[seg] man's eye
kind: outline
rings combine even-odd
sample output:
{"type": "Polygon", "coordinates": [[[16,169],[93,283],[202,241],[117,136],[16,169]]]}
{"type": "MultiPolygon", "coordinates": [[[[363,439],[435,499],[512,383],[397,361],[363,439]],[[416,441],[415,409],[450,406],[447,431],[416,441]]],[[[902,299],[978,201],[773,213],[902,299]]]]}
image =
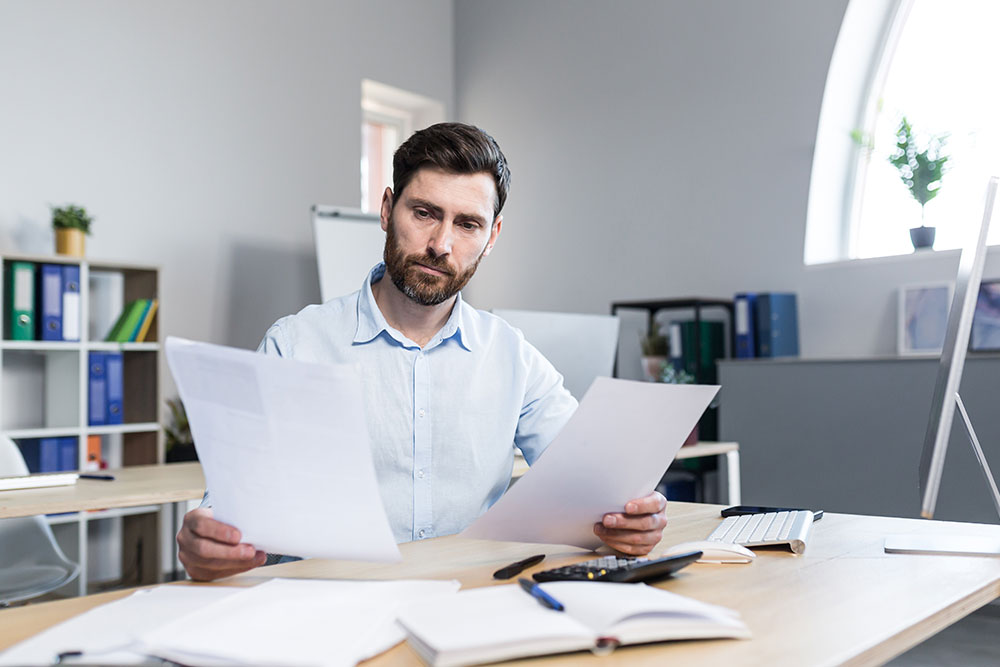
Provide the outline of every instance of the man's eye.
{"type": "Polygon", "coordinates": [[[415,209],[415,213],[416,217],[423,219],[430,217],[430,213],[426,210],[422,209],[415,209]]]}
{"type": "Polygon", "coordinates": [[[473,231],[477,229],[478,225],[473,222],[459,222],[459,226],[463,229],[467,231],[473,231]]]}

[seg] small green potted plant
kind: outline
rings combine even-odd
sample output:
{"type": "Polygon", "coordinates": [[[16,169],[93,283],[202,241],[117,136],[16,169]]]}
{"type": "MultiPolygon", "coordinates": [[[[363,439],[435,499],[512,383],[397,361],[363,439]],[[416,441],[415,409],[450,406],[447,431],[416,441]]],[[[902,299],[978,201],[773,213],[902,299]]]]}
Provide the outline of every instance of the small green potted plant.
{"type": "Polygon", "coordinates": [[[668,351],[668,338],[661,333],[658,325],[655,320],[651,320],[647,333],[639,338],[642,352],[642,368],[646,381],[657,381],[667,359],[668,351]]]}
{"type": "Polygon", "coordinates": [[[83,257],[85,253],[85,235],[90,235],[90,229],[93,219],[83,207],[70,204],[63,207],[52,207],[52,224],[56,234],[56,253],[60,254],[83,257]]]}
{"type": "Polygon", "coordinates": [[[166,400],[166,402],[171,414],[171,424],[165,427],[166,445],[166,461],[169,463],[187,461],[197,461],[198,458],[185,409],[179,398],[166,400]]]}
{"type": "Polygon", "coordinates": [[[925,205],[939,194],[943,176],[950,158],[943,153],[946,135],[929,137],[922,151],[917,147],[912,126],[904,115],[897,129],[895,150],[889,157],[889,161],[897,170],[902,181],[921,208],[921,225],[910,229],[910,236],[915,250],[933,247],[936,229],[932,226],[925,226],[925,205]]]}

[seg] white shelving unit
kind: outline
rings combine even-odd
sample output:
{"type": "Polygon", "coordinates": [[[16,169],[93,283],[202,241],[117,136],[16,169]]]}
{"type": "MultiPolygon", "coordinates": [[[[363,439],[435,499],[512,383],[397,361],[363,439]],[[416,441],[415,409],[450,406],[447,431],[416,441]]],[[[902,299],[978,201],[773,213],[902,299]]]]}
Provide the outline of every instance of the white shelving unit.
{"type": "MultiPolygon", "coordinates": [[[[5,269],[10,262],[31,262],[38,266],[42,264],[76,265],[80,267],[80,341],[67,342],[7,340],[8,316],[6,270],[0,273],[0,311],[4,319],[4,335],[0,342],[0,432],[19,443],[34,438],[77,437],[77,465],[82,469],[86,462],[88,436],[100,436],[103,459],[112,467],[164,462],[164,438],[160,418],[160,341],[157,311],[144,343],[113,343],[102,341],[126,303],[139,298],[159,298],[159,267],[92,260],[62,256],[0,255],[5,269]],[[88,421],[88,351],[122,351],[124,390],[123,402],[124,424],[89,426],[88,421]]],[[[139,575],[130,581],[152,582],[159,574],[159,506],[52,515],[47,518],[68,557],[81,564],[81,577],[61,592],[65,594],[87,594],[95,582],[127,576],[132,568],[139,575]]]]}

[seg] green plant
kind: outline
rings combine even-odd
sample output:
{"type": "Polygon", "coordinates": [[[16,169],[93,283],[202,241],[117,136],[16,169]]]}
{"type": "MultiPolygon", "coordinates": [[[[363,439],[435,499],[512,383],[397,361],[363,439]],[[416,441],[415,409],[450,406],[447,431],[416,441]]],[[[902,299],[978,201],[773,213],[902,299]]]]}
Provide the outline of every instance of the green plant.
{"type": "Polygon", "coordinates": [[[183,403],[178,399],[168,399],[166,402],[171,414],[171,424],[165,427],[166,445],[167,451],[178,445],[190,445],[193,441],[189,423],[183,403]]]}
{"type": "Polygon", "coordinates": [[[52,223],[54,228],[59,229],[78,229],[89,235],[91,226],[93,219],[86,211],[83,207],[77,206],[71,204],[64,207],[52,207],[52,223]]]}
{"type": "Polygon", "coordinates": [[[683,369],[679,370],[669,363],[664,363],[660,378],[660,382],[672,384],[693,384],[695,380],[694,376],[683,369]]]}
{"type": "Polygon", "coordinates": [[[946,139],[946,135],[928,137],[924,150],[920,151],[916,143],[912,126],[904,115],[896,131],[896,149],[889,158],[890,163],[898,170],[901,179],[913,197],[921,205],[921,227],[924,222],[924,206],[939,193],[943,176],[950,158],[942,152],[946,139]]]}
{"type": "Polygon", "coordinates": [[[655,321],[651,321],[648,332],[644,336],[640,336],[640,343],[643,356],[666,356],[668,349],[668,339],[661,333],[657,324],[655,321]]]}

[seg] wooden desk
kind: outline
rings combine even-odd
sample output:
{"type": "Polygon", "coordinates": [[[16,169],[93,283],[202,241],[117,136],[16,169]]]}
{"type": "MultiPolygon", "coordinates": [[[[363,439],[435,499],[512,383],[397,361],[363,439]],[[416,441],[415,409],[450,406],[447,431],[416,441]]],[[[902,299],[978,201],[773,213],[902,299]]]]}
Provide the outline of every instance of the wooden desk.
{"type": "MultiPolygon", "coordinates": [[[[724,486],[728,505],[741,505],[741,486],[739,452],[739,444],[735,442],[700,442],[693,445],[681,447],[674,460],[679,460],[711,456],[724,456],[726,461],[726,476],[724,486]]],[[[519,479],[531,468],[519,452],[515,457],[512,473],[512,480],[519,479]]]]}
{"type": "Polygon", "coordinates": [[[199,462],[135,466],[101,472],[115,476],[114,481],[80,479],[74,485],[34,489],[24,489],[0,492],[0,518],[25,516],[54,513],[166,504],[201,498],[205,489],[204,477],[199,462]]]}
{"type": "MultiPolygon", "coordinates": [[[[1000,595],[1000,558],[884,554],[883,537],[891,533],[959,534],[973,530],[1000,537],[1000,526],[978,525],[834,514],[828,513],[816,526],[805,556],[774,550],[758,550],[758,559],[747,565],[693,565],[658,586],[677,593],[738,610],[755,636],[749,640],[694,641],[627,647],[604,659],[583,652],[529,662],[568,666],[591,660],[596,665],[661,665],[665,664],[790,665],[880,664],[901,653],[1000,595]]],[[[568,547],[480,541],[451,536],[401,545],[405,562],[391,566],[313,559],[263,568],[223,582],[247,586],[273,576],[309,578],[458,578],[466,588],[493,584],[491,573],[500,566],[534,553],[548,553],[546,560],[527,573],[592,557],[592,553],[568,547]]],[[[130,591],[121,591],[0,611],[1,649],[98,604],[122,597],[130,591]]],[[[665,544],[704,538],[717,523],[720,506],[669,503],[665,544]]],[[[415,652],[401,644],[366,665],[420,665],[415,652]]]]}

